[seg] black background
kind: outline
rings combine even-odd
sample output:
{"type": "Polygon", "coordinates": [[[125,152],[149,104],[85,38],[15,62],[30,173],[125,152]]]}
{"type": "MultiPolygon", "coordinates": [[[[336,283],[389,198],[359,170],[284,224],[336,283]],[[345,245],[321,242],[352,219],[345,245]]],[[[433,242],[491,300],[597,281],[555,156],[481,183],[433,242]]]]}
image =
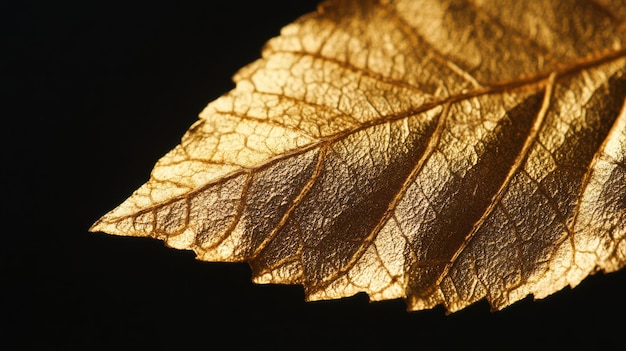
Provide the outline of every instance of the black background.
{"type": "Polygon", "coordinates": [[[0,4],[2,50],[0,84],[3,103],[3,198],[2,289],[5,293],[1,314],[6,326],[0,329],[4,341],[19,347],[41,346],[45,348],[147,346],[170,349],[207,348],[249,349],[283,347],[297,348],[382,347],[396,345],[417,350],[453,346],[468,348],[507,348],[601,346],[624,346],[624,317],[626,313],[626,271],[592,276],[575,289],[566,289],[544,300],[533,302],[531,296],[500,312],[492,313],[484,301],[447,317],[443,308],[407,314],[403,300],[369,303],[364,295],[336,301],[305,303],[301,286],[262,286],[251,283],[248,265],[196,262],[192,253],[166,248],[160,241],[87,233],[90,224],[117,205],[146,180],[155,161],[173,147],[206,104],[234,87],[230,77],[242,66],[258,58],[263,42],[278,34],[281,27],[316,8],[316,1],[218,2],[148,1],[24,1],[0,4]]]}

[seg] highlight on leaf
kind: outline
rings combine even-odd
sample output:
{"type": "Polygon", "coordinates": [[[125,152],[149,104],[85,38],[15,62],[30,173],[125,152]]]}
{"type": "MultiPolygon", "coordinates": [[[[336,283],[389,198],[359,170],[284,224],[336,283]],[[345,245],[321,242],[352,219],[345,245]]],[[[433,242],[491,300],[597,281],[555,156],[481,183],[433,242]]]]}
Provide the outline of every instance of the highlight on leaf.
{"type": "Polygon", "coordinates": [[[175,248],[193,250],[201,261],[248,261],[256,283],[302,284],[308,300],[341,298],[365,291],[372,300],[404,298],[410,311],[441,305],[454,312],[484,298],[498,310],[532,293],[537,299],[578,283],[591,273],[616,271],[626,265],[626,6],[615,2],[566,0],[505,2],[494,0],[454,1],[436,0],[360,1],[338,0],[323,3],[316,11],[287,26],[263,48],[262,58],[241,69],[235,76],[236,88],[207,105],[179,145],[157,162],[148,182],[92,226],[91,231],[156,238],[175,248]]]}

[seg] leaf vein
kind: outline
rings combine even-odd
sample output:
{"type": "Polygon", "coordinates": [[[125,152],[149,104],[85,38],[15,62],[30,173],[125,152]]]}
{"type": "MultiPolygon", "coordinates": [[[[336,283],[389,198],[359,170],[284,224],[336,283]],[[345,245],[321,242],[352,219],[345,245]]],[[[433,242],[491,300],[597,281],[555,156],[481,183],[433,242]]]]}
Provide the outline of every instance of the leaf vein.
{"type": "Polygon", "coordinates": [[[540,110],[536,116],[528,136],[514,163],[510,169],[506,177],[497,192],[492,198],[491,202],[460,245],[442,271],[439,275],[435,285],[439,286],[444,278],[447,276],[452,266],[474,237],[478,231],[483,225],[488,217],[500,202],[513,178],[524,164],[528,156],[528,153],[534,143],[543,124],[543,122],[550,106],[556,79],[556,75],[554,72],[550,77],[548,85],[546,87],[543,103],[540,110]]]}
{"type": "Polygon", "coordinates": [[[448,116],[450,106],[448,103],[438,117],[437,125],[430,136],[428,144],[424,152],[417,161],[406,179],[394,195],[382,217],[371,231],[367,237],[363,239],[363,245],[362,243],[346,264],[325,280],[324,282],[317,284],[316,289],[320,290],[327,287],[333,280],[349,271],[358,261],[385,225],[394,215],[395,209],[398,203],[419,174],[426,162],[436,149],[439,143],[440,137],[446,124],[445,122],[448,116]]]}

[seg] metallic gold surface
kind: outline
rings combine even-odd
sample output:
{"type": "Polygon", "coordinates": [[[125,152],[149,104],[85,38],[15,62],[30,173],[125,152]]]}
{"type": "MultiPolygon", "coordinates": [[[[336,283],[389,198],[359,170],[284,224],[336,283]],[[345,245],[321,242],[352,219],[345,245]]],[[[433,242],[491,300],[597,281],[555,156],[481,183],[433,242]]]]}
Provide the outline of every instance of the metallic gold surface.
{"type": "Polygon", "coordinates": [[[626,5],[599,1],[434,1],[330,1],[287,27],[264,47],[262,58],[237,72],[235,89],[209,104],[175,149],[158,161],[149,180],[126,201],[95,223],[91,230],[114,234],[158,238],[173,248],[193,250],[204,261],[249,261],[257,283],[303,284],[308,299],[332,299],[365,292],[374,300],[405,298],[410,311],[441,305],[454,312],[484,297],[498,310],[530,294],[540,299],[599,271],[612,272],[626,265],[626,20],[626,5]]]}

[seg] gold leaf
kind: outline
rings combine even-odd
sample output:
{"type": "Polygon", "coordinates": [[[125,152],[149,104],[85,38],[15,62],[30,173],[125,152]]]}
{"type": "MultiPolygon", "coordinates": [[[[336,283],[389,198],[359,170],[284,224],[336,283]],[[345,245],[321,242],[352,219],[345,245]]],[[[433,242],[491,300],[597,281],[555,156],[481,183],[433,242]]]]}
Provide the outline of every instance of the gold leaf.
{"type": "Polygon", "coordinates": [[[330,1],[288,26],[263,49],[262,58],[237,72],[235,89],[209,104],[178,146],[157,162],[149,180],[122,204],[95,223],[91,231],[157,238],[174,248],[194,250],[200,260],[249,262],[256,283],[302,284],[309,300],[341,298],[365,291],[372,300],[404,298],[410,311],[441,305],[454,312],[484,297],[498,310],[532,293],[538,299],[575,284],[596,271],[612,272],[626,265],[626,38],[625,5],[606,1],[445,1],[436,0],[370,1],[330,1]]]}

